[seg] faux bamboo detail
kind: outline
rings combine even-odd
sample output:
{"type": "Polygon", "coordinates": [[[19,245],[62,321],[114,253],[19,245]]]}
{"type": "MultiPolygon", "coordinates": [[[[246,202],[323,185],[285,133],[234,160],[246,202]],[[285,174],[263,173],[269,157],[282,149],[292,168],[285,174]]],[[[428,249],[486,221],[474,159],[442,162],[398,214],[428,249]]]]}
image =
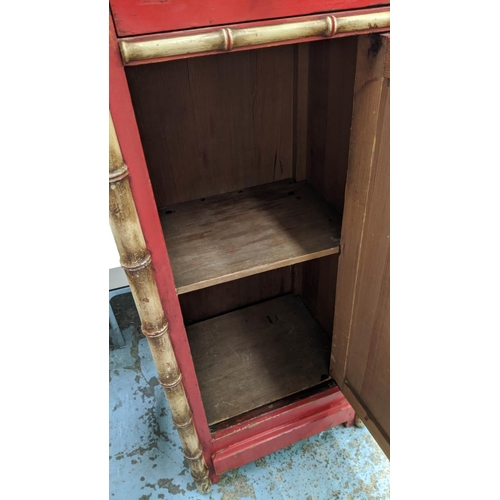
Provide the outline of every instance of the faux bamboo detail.
{"type": "Polygon", "coordinates": [[[314,37],[332,37],[339,33],[357,32],[370,29],[389,28],[390,24],[390,13],[387,11],[356,15],[341,16],[329,15],[319,19],[287,22],[277,24],[245,28],[236,28],[224,27],[201,33],[177,36],[167,35],[163,38],[158,38],[151,40],[124,39],[119,42],[120,50],[124,64],[134,62],[218,51],[229,51],[236,48],[248,47],[272,44],[314,37]]]}
{"type": "Polygon", "coordinates": [[[202,454],[202,449],[193,423],[192,414],[182,383],[182,378],[168,332],[168,323],[165,317],[151,267],[151,257],[147,249],[129,184],[128,171],[122,156],[112,119],[110,114],[110,164],[109,177],[110,181],[109,198],[110,224],[120,256],[120,262],[126,273],[134,300],[141,320],[141,328],[147,339],[157,371],[160,384],[163,388],[171,410],[173,422],[177,429],[183,446],[183,453],[189,461],[191,473],[200,492],[207,493],[210,489],[209,473],[202,454]]]}
{"type": "Polygon", "coordinates": [[[180,373],[178,379],[174,380],[173,382],[167,383],[160,383],[164,388],[171,389],[178,385],[181,381],[182,380],[182,376],[180,373]]]}
{"type": "Polygon", "coordinates": [[[337,20],[337,33],[342,33],[359,31],[377,28],[390,28],[390,11],[373,14],[367,14],[344,17],[339,17],[337,20]]]}
{"type": "Polygon", "coordinates": [[[145,268],[151,264],[151,257],[149,253],[143,258],[143,260],[134,266],[130,266],[126,269],[130,272],[138,271],[144,268],[145,268]]]}
{"type": "Polygon", "coordinates": [[[119,168],[111,174],[110,173],[109,179],[110,183],[113,182],[120,180],[128,175],[128,168],[124,165],[120,168],[119,168]]]}
{"type": "Polygon", "coordinates": [[[156,338],[161,336],[168,332],[168,324],[165,324],[165,326],[159,330],[151,331],[147,331],[143,330],[143,333],[146,337],[151,338],[156,338]]]}
{"type": "Polygon", "coordinates": [[[176,427],[179,428],[183,428],[189,426],[192,422],[192,417],[190,417],[190,419],[185,423],[180,423],[176,424],[176,427]]]}

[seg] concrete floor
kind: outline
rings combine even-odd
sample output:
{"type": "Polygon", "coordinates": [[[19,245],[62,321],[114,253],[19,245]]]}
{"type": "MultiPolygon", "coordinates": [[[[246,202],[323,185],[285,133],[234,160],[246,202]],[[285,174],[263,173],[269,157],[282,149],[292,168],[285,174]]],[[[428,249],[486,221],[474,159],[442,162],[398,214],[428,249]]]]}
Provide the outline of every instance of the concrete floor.
{"type": "Polygon", "coordinates": [[[110,413],[109,473],[110,497],[116,500],[194,499],[227,500],[254,499],[258,500],[277,499],[323,500],[330,499],[389,499],[389,462],[366,429],[337,427],[284,449],[224,475],[220,483],[213,486],[210,494],[204,496],[199,494],[190,475],[182,453],[179,439],[171,420],[168,406],[155,374],[155,370],[146,340],[139,335],[136,327],[132,325],[122,330],[127,344],[123,349],[110,349],[109,393],[110,413]]]}

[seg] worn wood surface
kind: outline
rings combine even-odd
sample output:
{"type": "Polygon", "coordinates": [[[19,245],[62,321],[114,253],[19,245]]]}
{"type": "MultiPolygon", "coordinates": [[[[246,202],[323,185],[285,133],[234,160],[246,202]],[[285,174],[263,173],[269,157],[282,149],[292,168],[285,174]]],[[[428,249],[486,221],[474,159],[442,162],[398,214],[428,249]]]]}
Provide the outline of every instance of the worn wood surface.
{"type": "Polygon", "coordinates": [[[259,185],[292,177],[293,137],[293,84],[294,46],[286,46],[232,54],[228,54],[126,68],[130,89],[158,209],[173,204],[259,185]]]}
{"type": "Polygon", "coordinates": [[[387,45],[387,38],[373,35],[359,38],[349,165],[346,194],[336,299],[334,332],[332,345],[331,374],[342,389],[347,385],[380,431],[379,435],[387,437],[387,448],[390,434],[389,377],[389,80],[384,77],[387,45]]]}
{"type": "Polygon", "coordinates": [[[235,310],[242,307],[251,305],[286,294],[291,292],[292,268],[290,266],[236,280],[184,294],[179,295],[185,325],[189,325],[209,318],[235,310]]]}
{"type": "Polygon", "coordinates": [[[309,59],[309,91],[307,179],[338,211],[343,212],[344,196],[348,162],[350,130],[356,56],[357,37],[317,42],[310,44],[309,59]]]}
{"type": "Polygon", "coordinates": [[[160,213],[162,225],[178,293],[181,294],[278,268],[337,253],[340,235],[340,215],[334,210],[306,183],[296,183],[292,181],[284,181],[168,207],[160,213]]]}
{"type": "Polygon", "coordinates": [[[290,395],[319,383],[328,376],[328,365],[330,338],[312,318],[298,296],[287,295],[189,326],[188,331],[192,354],[208,421],[211,425],[290,395]]]}

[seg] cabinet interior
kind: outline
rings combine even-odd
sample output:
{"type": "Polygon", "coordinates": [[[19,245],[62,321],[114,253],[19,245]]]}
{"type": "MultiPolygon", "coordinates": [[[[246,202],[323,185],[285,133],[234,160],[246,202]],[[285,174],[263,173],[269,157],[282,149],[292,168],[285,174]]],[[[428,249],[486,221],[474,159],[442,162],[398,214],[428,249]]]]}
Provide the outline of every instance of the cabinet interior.
{"type": "Polygon", "coordinates": [[[128,67],[126,72],[148,168],[209,425],[214,429],[259,411],[331,382],[329,372],[339,248],[348,158],[356,57],[357,37],[342,38],[128,67]]]}

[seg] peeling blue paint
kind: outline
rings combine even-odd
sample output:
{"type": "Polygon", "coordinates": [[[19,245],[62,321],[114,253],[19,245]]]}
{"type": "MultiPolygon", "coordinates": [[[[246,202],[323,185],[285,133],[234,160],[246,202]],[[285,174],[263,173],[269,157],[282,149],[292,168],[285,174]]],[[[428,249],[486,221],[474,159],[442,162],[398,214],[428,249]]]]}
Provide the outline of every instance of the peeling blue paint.
{"type": "Polygon", "coordinates": [[[138,340],[132,326],[123,331],[127,347],[110,351],[110,386],[109,390],[110,440],[109,454],[110,496],[118,500],[204,499],[209,500],[331,500],[389,500],[390,474],[389,462],[366,429],[336,427],[237,469],[224,474],[220,483],[213,486],[210,494],[203,496],[199,494],[186,468],[179,438],[172,423],[166,400],[156,378],[155,368],[145,339],[138,340]]]}

